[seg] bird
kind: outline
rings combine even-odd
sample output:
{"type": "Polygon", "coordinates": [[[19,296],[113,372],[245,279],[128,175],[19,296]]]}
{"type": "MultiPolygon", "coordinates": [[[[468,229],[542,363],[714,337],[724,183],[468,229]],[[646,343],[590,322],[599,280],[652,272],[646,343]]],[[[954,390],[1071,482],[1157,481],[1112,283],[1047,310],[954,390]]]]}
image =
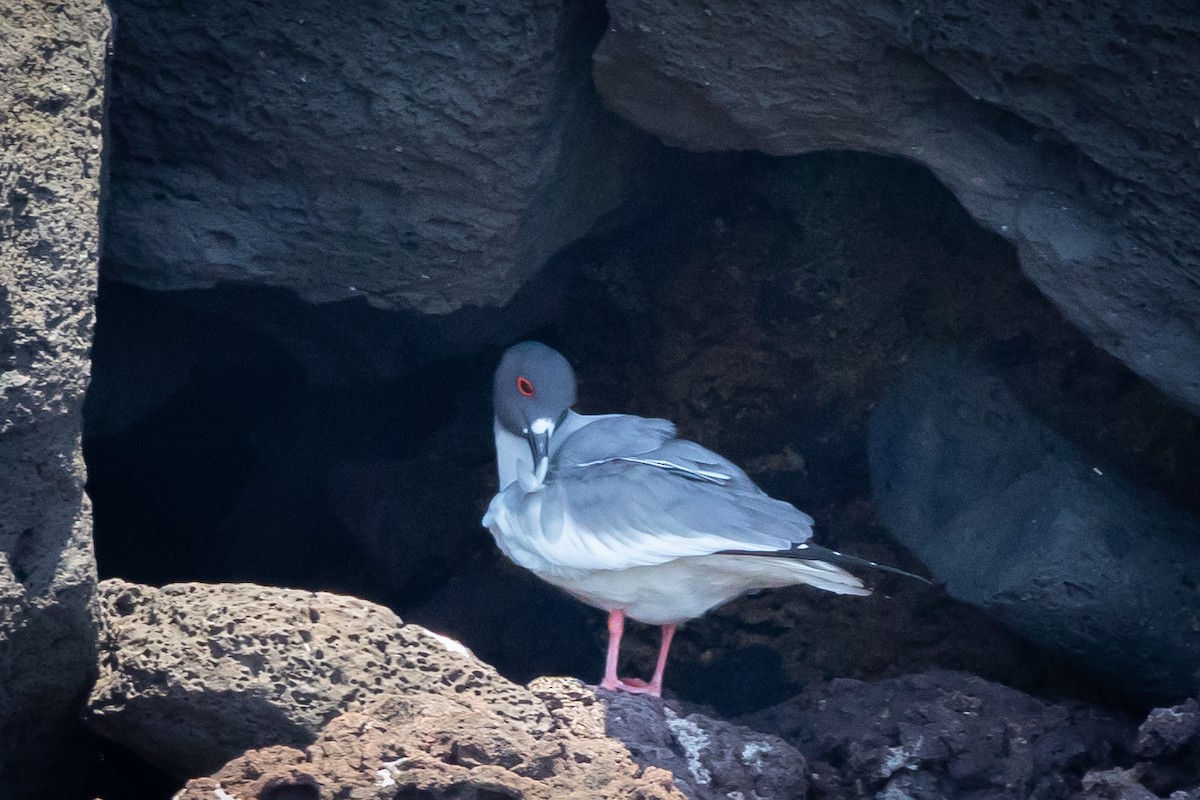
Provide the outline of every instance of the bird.
{"type": "Polygon", "coordinates": [[[813,518],[789,503],[770,497],[732,462],[697,443],[677,437],[676,425],[667,420],[624,414],[587,415],[576,412],[577,382],[573,367],[561,353],[544,344],[528,340],[506,349],[493,376],[493,423],[499,487],[482,520],[506,558],[585,603],[607,612],[608,646],[600,688],[661,696],[667,657],[677,626],[749,591],[800,584],[843,595],[867,596],[872,591],[843,567],[869,567],[925,580],[917,575],[828,549],[812,542],[813,518]],[[618,678],[617,665],[626,618],[661,627],[660,646],[652,679],[618,678]]]}

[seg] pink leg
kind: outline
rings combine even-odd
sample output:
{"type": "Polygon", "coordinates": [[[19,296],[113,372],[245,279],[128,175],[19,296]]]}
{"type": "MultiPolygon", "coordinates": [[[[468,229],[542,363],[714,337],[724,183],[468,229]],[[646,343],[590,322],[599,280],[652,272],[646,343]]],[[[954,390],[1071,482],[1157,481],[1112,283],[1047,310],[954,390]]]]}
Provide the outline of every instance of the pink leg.
{"type": "Polygon", "coordinates": [[[658,657],[654,674],[649,687],[649,693],[653,696],[661,696],[663,677],[670,647],[676,628],[676,624],[662,625],[660,651],[658,657]]]}
{"type": "Polygon", "coordinates": [[[638,679],[617,680],[616,688],[633,693],[647,694],[657,697],[661,696],[664,672],[669,650],[676,628],[675,624],[661,626],[662,635],[659,653],[654,674],[651,681],[647,683],[638,679]]]}
{"type": "Polygon", "coordinates": [[[617,675],[617,665],[624,624],[624,610],[617,609],[609,612],[608,621],[609,638],[606,659],[605,675],[600,684],[600,689],[615,690],[622,684],[617,675]]]}

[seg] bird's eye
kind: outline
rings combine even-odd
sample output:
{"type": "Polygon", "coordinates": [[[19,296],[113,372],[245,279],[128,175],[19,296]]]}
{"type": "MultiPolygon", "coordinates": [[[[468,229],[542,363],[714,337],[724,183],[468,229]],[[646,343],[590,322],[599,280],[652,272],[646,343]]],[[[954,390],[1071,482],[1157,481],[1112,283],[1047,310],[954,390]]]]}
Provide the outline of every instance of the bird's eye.
{"type": "Polygon", "coordinates": [[[518,376],[516,383],[519,392],[526,397],[534,397],[534,386],[528,379],[523,376],[518,376]]]}

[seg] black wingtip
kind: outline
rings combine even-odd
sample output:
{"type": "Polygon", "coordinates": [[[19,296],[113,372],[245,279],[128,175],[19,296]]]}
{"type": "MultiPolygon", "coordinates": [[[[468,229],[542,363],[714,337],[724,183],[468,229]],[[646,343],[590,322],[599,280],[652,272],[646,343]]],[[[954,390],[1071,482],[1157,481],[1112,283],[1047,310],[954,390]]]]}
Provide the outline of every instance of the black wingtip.
{"type": "Polygon", "coordinates": [[[778,557],[827,562],[837,566],[867,568],[873,569],[913,579],[932,587],[936,586],[935,582],[927,578],[910,572],[855,556],[849,555],[811,543],[800,543],[792,546],[789,550],[771,551],[753,551],[733,550],[721,551],[720,554],[778,557]]]}

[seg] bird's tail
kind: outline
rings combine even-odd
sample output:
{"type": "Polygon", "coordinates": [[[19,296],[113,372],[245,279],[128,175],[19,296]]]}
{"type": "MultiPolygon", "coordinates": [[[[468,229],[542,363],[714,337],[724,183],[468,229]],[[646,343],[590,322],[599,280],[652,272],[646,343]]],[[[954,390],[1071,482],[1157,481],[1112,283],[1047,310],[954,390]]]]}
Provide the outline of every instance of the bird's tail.
{"type": "MultiPolygon", "coordinates": [[[[806,542],[793,545],[789,550],[769,551],[756,551],[734,550],[722,551],[722,554],[732,555],[768,557],[794,559],[801,562],[809,562],[835,568],[838,573],[844,572],[839,567],[869,568],[914,579],[933,586],[933,582],[921,576],[896,568],[865,559],[843,553],[811,543],[806,542]]],[[[840,591],[834,587],[826,590],[842,593],[860,593],[840,591]]],[[[818,568],[814,577],[820,577],[822,571],[818,568]]],[[[861,581],[855,578],[861,588],[861,581]]],[[[818,588],[828,588],[822,585],[818,588]]]]}

